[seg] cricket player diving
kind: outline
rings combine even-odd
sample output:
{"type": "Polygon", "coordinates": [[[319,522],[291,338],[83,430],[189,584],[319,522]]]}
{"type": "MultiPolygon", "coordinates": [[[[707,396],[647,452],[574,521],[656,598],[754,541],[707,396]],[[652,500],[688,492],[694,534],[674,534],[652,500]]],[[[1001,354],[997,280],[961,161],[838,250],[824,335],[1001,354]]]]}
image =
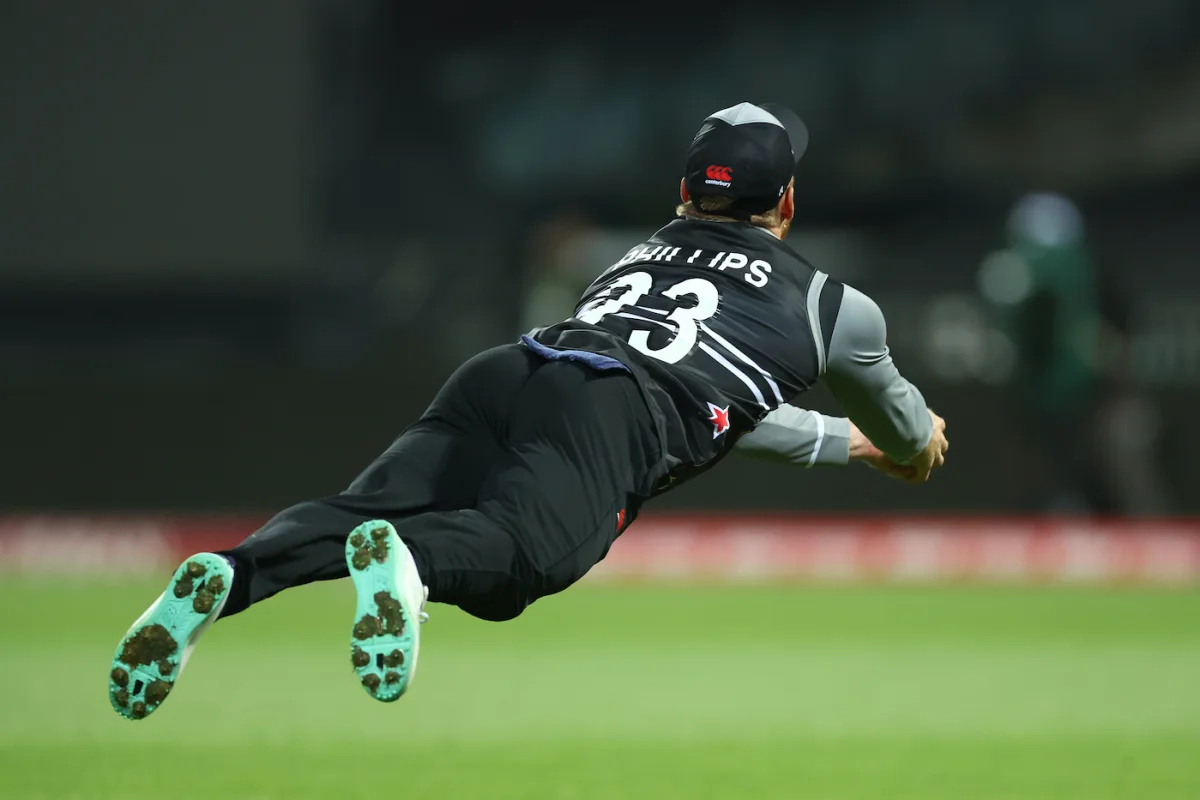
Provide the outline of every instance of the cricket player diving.
{"type": "Polygon", "coordinates": [[[164,592],[121,638],[111,665],[108,694],[116,712],[135,720],[153,713],[172,690],[199,636],[213,623],[292,587],[350,576],[358,596],[350,634],[350,660],[360,683],[378,701],[395,701],[413,685],[426,601],[450,604],[484,620],[509,621],[540,598],[565,590],[588,572],[635,520],[644,503],[715,466],[733,450],[805,466],[863,461],[909,483],[925,482],[948,448],[944,422],[929,410],[921,393],[900,375],[888,351],[884,316],[871,298],[815,269],[785,242],[794,217],[793,174],[809,138],[798,116],[779,105],[742,102],[706,118],[687,151],[677,218],[630,251],[589,286],[571,318],[472,357],[451,376],[424,413],[342,492],[287,508],[229,552],[195,554],[178,567],[164,592]],[[817,381],[825,381],[847,416],[827,417],[792,405],[817,381]]]}

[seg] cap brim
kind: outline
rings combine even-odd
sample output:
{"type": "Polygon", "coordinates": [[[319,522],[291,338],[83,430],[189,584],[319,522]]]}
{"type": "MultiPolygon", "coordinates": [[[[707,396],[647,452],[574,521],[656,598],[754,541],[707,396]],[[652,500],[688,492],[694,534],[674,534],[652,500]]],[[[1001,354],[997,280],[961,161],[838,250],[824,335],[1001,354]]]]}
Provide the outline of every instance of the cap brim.
{"type": "Polygon", "coordinates": [[[758,106],[767,111],[782,123],[787,133],[795,161],[798,163],[807,148],[809,140],[809,134],[807,128],[801,119],[792,111],[783,105],[772,103],[762,103],[758,106]]]}

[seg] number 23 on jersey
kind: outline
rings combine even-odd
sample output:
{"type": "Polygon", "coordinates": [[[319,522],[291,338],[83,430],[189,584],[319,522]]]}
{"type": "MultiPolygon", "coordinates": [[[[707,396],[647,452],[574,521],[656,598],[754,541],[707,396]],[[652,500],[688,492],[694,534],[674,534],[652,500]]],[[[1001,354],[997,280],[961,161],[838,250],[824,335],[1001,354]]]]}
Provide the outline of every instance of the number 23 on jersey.
{"type": "Polygon", "coordinates": [[[663,312],[636,305],[642,298],[653,290],[653,277],[647,272],[633,272],[616,279],[594,299],[579,310],[575,317],[590,324],[598,324],[604,317],[613,314],[650,323],[677,332],[672,341],[664,347],[656,349],[649,347],[649,331],[639,330],[632,332],[629,338],[630,344],[644,354],[673,365],[687,356],[698,343],[699,323],[712,317],[717,311],[720,300],[718,289],[709,281],[702,278],[692,278],[674,285],[661,292],[662,296],[674,300],[688,294],[696,299],[695,305],[678,307],[667,314],[664,321],[651,317],[663,312]]]}

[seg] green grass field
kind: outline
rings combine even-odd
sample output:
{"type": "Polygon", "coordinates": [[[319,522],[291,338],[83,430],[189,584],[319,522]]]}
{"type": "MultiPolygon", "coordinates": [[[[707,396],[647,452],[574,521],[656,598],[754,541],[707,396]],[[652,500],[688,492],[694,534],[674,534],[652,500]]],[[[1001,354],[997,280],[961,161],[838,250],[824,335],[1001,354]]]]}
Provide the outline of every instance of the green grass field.
{"type": "Polygon", "coordinates": [[[396,705],[376,704],[355,684],[349,663],[350,585],[342,582],[298,589],[217,626],[205,639],[172,697],[155,716],[139,724],[121,719],[108,708],[105,679],[111,651],[126,626],[166,583],[90,585],[7,579],[0,586],[0,798],[192,798],[572,798],[788,798],[867,799],[1200,798],[1200,593],[1180,591],[943,588],[657,588],[586,585],[540,602],[514,623],[488,624],[433,605],[413,691],[396,705]]]}

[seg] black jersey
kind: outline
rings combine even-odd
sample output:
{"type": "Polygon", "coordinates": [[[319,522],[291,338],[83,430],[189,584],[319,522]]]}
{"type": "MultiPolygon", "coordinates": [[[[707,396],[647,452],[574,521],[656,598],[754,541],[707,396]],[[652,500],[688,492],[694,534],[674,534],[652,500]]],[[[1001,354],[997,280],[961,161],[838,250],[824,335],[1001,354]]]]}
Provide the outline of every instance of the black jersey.
{"type": "Polygon", "coordinates": [[[816,340],[823,336],[826,346],[841,299],[841,285],[826,279],[785,243],[753,225],[679,218],[630,251],[589,286],[571,320],[532,333],[541,344],[609,355],[628,366],[641,383],[659,423],[673,480],[687,479],[713,464],[768,413],[813,385],[820,375],[823,352],[816,340]]]}

